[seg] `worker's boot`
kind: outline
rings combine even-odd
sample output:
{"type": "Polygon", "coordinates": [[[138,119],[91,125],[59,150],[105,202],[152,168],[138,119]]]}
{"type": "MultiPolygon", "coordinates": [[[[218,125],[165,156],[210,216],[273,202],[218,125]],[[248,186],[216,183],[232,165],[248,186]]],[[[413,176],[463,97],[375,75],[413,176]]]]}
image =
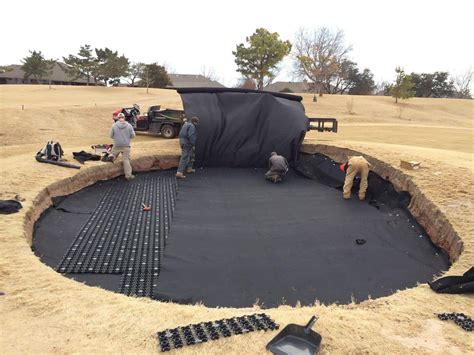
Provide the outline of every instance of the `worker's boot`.
{"type": "Polygon", "coordinates": [[[359,195],[359,199],[360,201],[364,201],[365,199],[365,195],[359,195]]]}
{"type": "Polygon", "coordinates": [[[195,169],[191,168],[187,168],[187,171],[186,172],[190,174],[195,172],[195,169]]]}
{"type": "Polygon", "coordinates": [[[183,173],[179,172],[177,172],[175,176],[178,178],[180,178],[182,179],[186,178],[185,174],[184,176],[183,173]]]}
{"type": "Polygon", "coordinates": [[[346,200],[350,200],[351,196],[350,194],[343,194],[343,198],[346,200]]]}

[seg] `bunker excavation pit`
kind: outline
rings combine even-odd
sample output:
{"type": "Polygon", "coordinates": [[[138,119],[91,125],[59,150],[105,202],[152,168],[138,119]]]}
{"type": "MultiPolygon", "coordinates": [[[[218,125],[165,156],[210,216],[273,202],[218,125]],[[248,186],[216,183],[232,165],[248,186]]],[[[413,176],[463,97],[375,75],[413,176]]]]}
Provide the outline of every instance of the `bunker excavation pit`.
{"type": "MultiPolygon", "coordinates": [[[[65,276],[87,284],[130,295],[188,304],[200,302],[209,307],[247,307],[257,303],[264,308],[295,304],[309,305],[317,301],[342,304],[390,295],[397,290],[412,287],[432,280],[434,276],[449,268],[449,262],[458,257],[463,247],[455,233],[445,233],[450,224],[441,228],[444,234],[435,234],[435,245],[431,229],[417,222],[413,214],[425,221],[431,217],[421,207],[431,203],[423,196],[413,196],[407,192],[417,186],[393,167],[380,165],[375,159],[368,157],[383,178],[375,173],[368,183],[377,186],[378,191],[368,192],[367,201],[360,202],[355,195],[350,201],[343,200],[341,191],[327,181],[341,178],[335,175],[336,163],[328,155],[340,161],[349,154],[357,153],[334,147],[304,145],[302,149],[312,154],[301,154],[299,162],[287,175],[281,184],[273,184],[263,179],[264,170],[251,168],[204,167],[184,180],[176,181],[173,171],[165,170],[177,165],[176,157],[148,157],[134,163],[135,170],[142,170],[131,183],[119,176],[120,170],[117,166],[95,167],[64,182],[49,187],[39,196],[34,218],[29,219],[33,250],[42,261],[65,276]],[[397,175],[397,185],[393,185],[384,178],[397,175]],[[152,208],[147,212],[142,204],[152,208]]],[[[430,213],[440,213],[435,207],[430,213]]]]}

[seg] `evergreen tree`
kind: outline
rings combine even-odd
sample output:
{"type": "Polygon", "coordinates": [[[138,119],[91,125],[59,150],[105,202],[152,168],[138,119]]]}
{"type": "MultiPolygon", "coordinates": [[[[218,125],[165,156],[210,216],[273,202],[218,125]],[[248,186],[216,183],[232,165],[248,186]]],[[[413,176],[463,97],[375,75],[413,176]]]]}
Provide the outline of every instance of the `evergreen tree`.
{"type": "Polygon", "coordinates": [[[41,51],[30,51],[30,55],[26,57],[22,60],[22,69],[24,72],[24,78],[27,79],[32,76],[38,83],[47,73],[48,65],[41,51]]]}
{"type": "Polygon", "coordinates": [[[395,103],[398,103],[399,98],[403,99],[407,99],[414,96],[413,85],[410,75],[406,75],[403,69],[398,66],[395,70],[397,74],[397,78],[390,88],[390,93],[395,99],[395,103]]]}
{"type": "Polygon", "coordinates": [[[80,47],[80,49],[77,55],[70,55],[67,57],[63,57],[64,62],[68,65],[67,74],[74,79],[82,77],[87,77],[87,85],[89,85],[91,77],[95,78],[94,79],[95,83],[97,83],[97,76],[98,78],[97,69],[97,60],[94,55],[90,45],[85,45],[80,47]]]}
{"type": "Polygon", "coordinates": [[[414,86],[415,96],[418,97],[431,97],[435,98],[452,97],[454,96],[455,92],[453,80],[449,80],[449,73],[445,72],[436,72],[432,74],[430,73],[423,73],[419,74],[415,73],[411,73],[412,82],[414,86]]]}
{"type": "Polygon", "coordinates": [[[237,71],[247,78],[254,79],[257,83],[257,89],[262,90],[265,84],[269,84],[276,75],[277,65],[284,57],[290,53],[291,49],[291,42],[279,40],[279,33],[271,33],[267,30],[263,28],[259,28],[251,36],[246,38],[248,48],[242,43],[236,46],[236,50],[232,52],[235,57],[235,62],[238,68],[237,71]]]}
{"type": "Polygon", "coordinates": [[[351,86],[349,90],[349,94],[356,95],[371,95],[375,89],[375,84],[373,79],[373,75],[370,70],[366,68],[361,74],[358,69],[354,72],[352,72],[350,78],[351,86]]]}
{"type": "Polygon", "coordinates": [[[156,88],[165,88],[172,84],[165,67],[160,65],[157,63],[150,64],[145,64],[143,69],[140,74],[139,78],[141,79],[139,85],[147,88],[147,94],[149,87],[156,88]]]}
{"type": "Polygon", "coordinates": [[[129,83],[131,87],[135,87],[135,81],[142,76],[143,71],[145,68],[145,64],[141,63],[142,62],[138,62],[130,65],[127,77],[129,83]]]}
{"type": "Polygon", "coordinates": [[[126,77],[128,73],[129,69],[129,60],[123,55],[119,57],[118,52],[110,50],[109,48],[100,49],[96,48],[97,68],[96,72],[98,79],[104,81],[104,85],[111,84],[118,84],[120,81],[120,77],[126,77]]]}

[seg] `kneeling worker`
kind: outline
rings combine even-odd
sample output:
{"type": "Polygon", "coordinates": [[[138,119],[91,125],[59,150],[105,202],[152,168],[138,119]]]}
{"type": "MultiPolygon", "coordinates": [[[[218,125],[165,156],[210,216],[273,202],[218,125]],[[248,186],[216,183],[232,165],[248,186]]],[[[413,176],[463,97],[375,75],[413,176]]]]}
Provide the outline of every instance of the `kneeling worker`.
{"type": "Polygon", "coordinates": [[[286,158],[277,154],[276,152],[272,152],[269,161],[269,169],[265,175],[265,178],[275,183],[282,181],[282,177],[287,173],[289,167],[286,158]]]}
{"type": "Polygon", "coordinates": [[[343,190],[343,195],[344,199],[350,199],[351,195],[351,191],[353,184],[354,179],[357,175],[361,175],[360,176],[359,198],[361,201],[365,199],[366,192],[368,185],[368,181],[369,167],[372,165],[362,156],[354,156],[349,158],[348,162],[340,165],[340,169],[347,174],[346,175],[343,190]]]}
{"type": "Polygon", "coordinates": [[[190,122],[186,121],[182,127],[179,134],[179,139],[182,152],[177,172],[175,177],[181,178],[185,178],[184,172],[191,173],[196,172],[193,168],[194,161],[195,155],[196,131],[196,127],[199,122],[199,118],[195,116],[192,117],[190,122]]]}

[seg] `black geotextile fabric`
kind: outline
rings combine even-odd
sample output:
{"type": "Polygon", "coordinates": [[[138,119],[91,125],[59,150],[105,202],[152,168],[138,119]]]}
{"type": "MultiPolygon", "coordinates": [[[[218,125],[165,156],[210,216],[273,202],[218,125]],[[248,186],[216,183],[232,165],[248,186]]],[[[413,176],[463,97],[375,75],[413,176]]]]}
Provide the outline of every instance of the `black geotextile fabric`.
{"type": "Polygon", "coordinates": [[[429,283],[432,290],[438,293],[458,294],[469,293],[474,293],[474,266],[469,269],[461,276],[451,276],[443,277],[434,281],[429,283]]]}
{"type": "MultiPolygon", "coordinates": [[[[338,168],[341,162],[337,162],[322,154],[312,154],[300,153],[297,163],[295,165],[296,170],[305,176],[328,186],[342,190],[345,178],[345,174],[338,168]]],[[[382,208],[387,205],[390,208],[404,208],[408,207],[411,198],[408,192],[397,192],[394,188],[392,184],[375,173],[370,170],[368,178],[368,188],[366,194],[367,202],[377,208],[382,208]]],[[[353,184],[352,193],[358,193],[360,182],[360,178],[356,177],[353,184]]]]}
{"type": "Polygon", "coordinates": [[[391,294],[396,290],[414,286],[419,282],[430,281],[435,274],[449,267],[448,257],[434,246],[421,228],[405,209],[395,208],[385,212],[355,198],[349,201],[344,200],[340,191],[300,176],[291,170],[281,184],[273,184],[263,179],[264,169],[242,169],[208,168],[196,172],[192,177],[180,182],[176,209],[169,239],[164,253],[156,299],[186,303],[202,302],[207,306],[248,307],[258,301],[264,307],[271,307],[286,303],[294,306],[298,300],[307,305],[315,301],[349,303],[353,296],[357,301],[391,294]],[[358,245],[355,239],[366,239],[366,244],[358,245]]]}
{"type": "MultiPolygon", "coordinates": [[[[157,299],[186,303],[202,302],[208,306],[248,307],[258,301],[264,308],[284,304],[310,304],[315,301],[349,303],[352,296],[356,301],[388,295],[396,290],[414,286],[419,282],[431,281],[434,275],[449,267],[448,257],[434,246],[421,228],[404,208],[378,209],[357,200],[355,195],[351,201],[343,200],[340,191],[306,178],[291,170],[281,184],[272,184],[264,179],[264,169],[203,168],[179,183],[174,215],[161,263],[158,284],[152,296],[157,299]],[[360,245],[356,243],[356,239],[364,239],[367,243],[360,245]]],[[[109,187],[128,183],[122,178],[98,183],[55,202],[64,209],[49,208],[36,224],[33,245],[34,252],[47,264],[55,268],[64,256],[77,234],[90,218],[87,212],[92,213],[109,187]]],[[[65,274],[87,284],[119,292],[121,274],[65,274]]],[[[162,174],[157,172],[137,175],[137,183],[147,174],[162,174]]]]}
{"type": "Polygon", "coordinates": [[[84,164],[85,161],[90,161],[88,160],[95,161],[99,161],[101,160],[101,156],[96,154],[89,153],[82,150],[83,151],[77,152],[73,152],[73,158],[82,164],[84,164]]]}
{"type": "Polygon", "coordinates": [[[200,121],[197,127],[196,156],[195,166],[252,167],[266,167],[271,151],[275,151],[284,156],[291,162],[295,158],[308,127],[308,119],[305,115],[303,106],[296,96],[292,99],[267,93],[241,90],[192,89],[186,90],[178,90],[181,95],[185,112],[187,117],[199,116],[200,121]]]}

